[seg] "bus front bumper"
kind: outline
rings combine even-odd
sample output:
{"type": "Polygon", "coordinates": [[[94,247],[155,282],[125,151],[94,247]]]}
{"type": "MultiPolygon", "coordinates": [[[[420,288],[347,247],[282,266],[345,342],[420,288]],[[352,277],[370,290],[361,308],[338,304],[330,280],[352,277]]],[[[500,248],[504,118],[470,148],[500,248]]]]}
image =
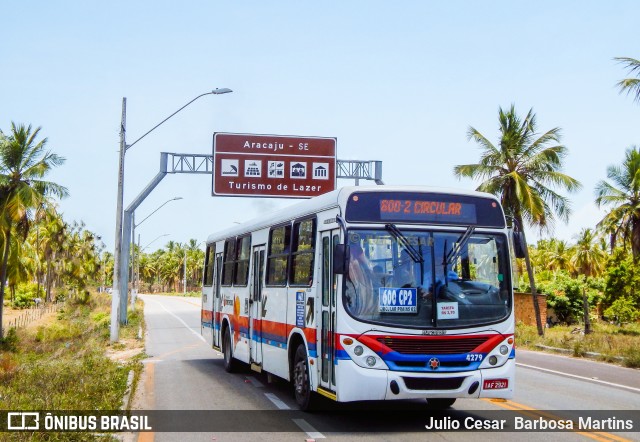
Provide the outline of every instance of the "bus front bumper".
{"type": "Polygon", "coordinates": [[[404,372],[385,370],[367,369],[357,365],[351,360],[341,360],[336,367],[337,393],[337,401],[342,402],[369,400],[384,400],[430,398],[497,398],[508,399],[514,397],[515,359],[509,359],[503,366],[487,369],[454,373],[434,373],[404,372]]]}

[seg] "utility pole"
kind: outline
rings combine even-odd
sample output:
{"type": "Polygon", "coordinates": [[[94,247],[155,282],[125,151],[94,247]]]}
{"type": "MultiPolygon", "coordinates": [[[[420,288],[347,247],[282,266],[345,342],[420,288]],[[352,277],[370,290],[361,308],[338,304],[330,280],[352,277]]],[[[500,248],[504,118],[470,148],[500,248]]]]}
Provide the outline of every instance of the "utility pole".
{"type": "Polygon", "coordinates": [[[119,338],[119,317],[120,297],[119,282],[121,277],[120,270],[122,224],[123,206],[124,159],[125,161],[126,143],[126,97],[123,97],[122,104],[120,139],[119,167],[118,172],[118,187],[117,194],[116,215],[115,245],[114,262],[114,271],[112,297],[110,340],[111,343],[117,342],[119,338]]]}

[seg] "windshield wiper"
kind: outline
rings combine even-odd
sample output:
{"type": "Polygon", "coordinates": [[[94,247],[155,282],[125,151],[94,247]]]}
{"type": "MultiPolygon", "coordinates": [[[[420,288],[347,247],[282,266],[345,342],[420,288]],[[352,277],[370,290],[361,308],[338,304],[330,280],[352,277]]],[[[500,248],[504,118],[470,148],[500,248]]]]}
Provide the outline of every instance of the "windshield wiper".
{"type": "Polygon", "coordinates": [[[386,224],[384,229],[388,230],[405,249],[414,262],[423,264],[424,260],[421,253],[415,249],[413,245],[411,245],[405,235],[393,224],[386,224]]]}
{"type": "Polygon", "coordinates": [[[461,236],[456,243],[452,249],[446,256],[444,259],[444,262],[447,267],[452,263],[455,258],[460,254],[461,250],[466,244],[475,230],[475,226],[469,226],[465,232],[461,236]]]}

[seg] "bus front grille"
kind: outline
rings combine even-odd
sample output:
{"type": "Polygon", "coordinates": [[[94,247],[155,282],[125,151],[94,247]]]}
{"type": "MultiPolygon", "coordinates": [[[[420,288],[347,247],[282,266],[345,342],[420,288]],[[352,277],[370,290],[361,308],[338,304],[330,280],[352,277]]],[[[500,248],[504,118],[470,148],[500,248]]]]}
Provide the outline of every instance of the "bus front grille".
{"type": "Polygon", "coordinates": [[[460,388],[466,377],[440,378],[405,377],[402,378],[408,390],[456,390],[460,388]]]}
{"type": "Polygon", "coordinates": [[[430,338],[383,337],[377,339],[378,341],[392,350],[401,354],[426,354],[430,355],[447,354],[458,354],[471,352],[479,346],[487,342],[488,337],[460,338],[442,338],[438,339],[430,338]]]}

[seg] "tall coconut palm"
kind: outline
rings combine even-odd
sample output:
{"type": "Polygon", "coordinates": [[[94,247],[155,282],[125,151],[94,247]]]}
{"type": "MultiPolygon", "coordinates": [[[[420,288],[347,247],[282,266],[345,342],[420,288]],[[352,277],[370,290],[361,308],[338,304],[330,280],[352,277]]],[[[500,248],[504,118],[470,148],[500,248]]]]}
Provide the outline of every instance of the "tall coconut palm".
{"type": "Polygon", "coordinates": [[[640,60],[627,57],[616,57],[615,60],[625,65],[630,74],[636,74],[637,78],[629,78],[621,80],[616,84],[619,88],[621,93],[625,92],[634,96],[634,101],[640,102],[640,60]]]}
{"type": "MultiPolygon", "coordinates": [[[[564,221],[568,221],[570,210],[568,199],[557,193],[551,188],[559,187],[571,192],[579,189],[581,185],[577,180],[561,172],[563,159],[567,153],[567,148],[560,144],[560,128],[554,128],[540,135],[537,131],[536,117],[531,108],[523,121],[517,114],[513,104],[507,111],[499,109],[500,136],[498,147],[493,144],[475,128],[469,127],[468,138],[478,143],[482,150],[479,164],[455,165],[454,174],[459,178],[466,177],[483,180],[476,190],[490,193],[499,197],[507,215],[513,217],[517,226],[524,227],[523,221],[542,230],[552,228],[554,214],[564,221]]],[[[525,261],[532,293],[539,335],[543,333],[533,273],[527,249],[525,246],[525,261]]]]}
{"type": "Polygon", "coordinates": [[[637,261],[640,256],[640,150],[636,145],[626,151],[625,158],[621,166],[610,165],[607,169],[607,177],[612,180],[613,184],[603,180],[597,183],[595,190],[597,207],[606,206],[612,207],[610,212],[598,223],[598,227],[605,228],[613,234],[622,236],[625,242],[630,241],[633,258],[637,261]],[[614,231],[611,226],[617,226],[614,231]]]}
{"type": "MultiPolygon", "coordinates": [[[[0,301],[4,298],[5,285],[7,276],[7,266],[13,230],[19,231],[26,238],[30,220],[33,210],[43,203],[46,199],[54,196],[60,198],[67,196],[67,189],[60,185],[42,179],[55,167],[63,164],[64,158],[46,150],[46,137],[37,143],[36,139],[40,133],[40,128],[33,130],[31,126],[17,125],[12,122],[10,134],[6,135],[2,134],[2,141],[0,145],[0,228],[4,240],[0,272],[0,301]]],[[[2,323],[2,302],[0,302],[0,324],[2,323]]],[[[2,331],[0,326],[0,337],[2,337],[2,331]]]]}
{"type": "Polygon", "coordinates": [[[584,228],[577,236],[577,241],[573,251],[573,255],[571,258],[571,262],[578,273],[588,276],[595,276],[599,274],[603,271],[606,258],[605,250],[601,247],[599,239],[593,230],[589,228],[584,228]]]}

